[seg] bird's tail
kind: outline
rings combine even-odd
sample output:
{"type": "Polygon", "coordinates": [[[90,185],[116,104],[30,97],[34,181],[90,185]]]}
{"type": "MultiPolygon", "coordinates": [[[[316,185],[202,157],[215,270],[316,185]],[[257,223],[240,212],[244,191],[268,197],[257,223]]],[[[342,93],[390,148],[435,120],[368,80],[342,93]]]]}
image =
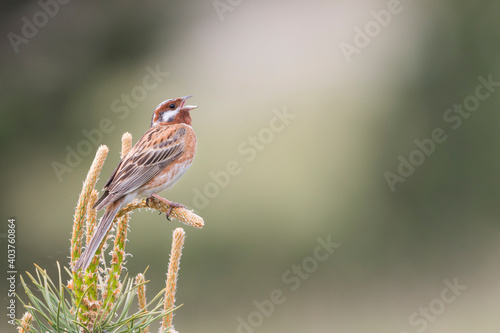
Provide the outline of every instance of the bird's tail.
{"type": "Polygon", "coordinates": [[[104,214],[86,249],[74,266],[73,271],[75,272],[81,269],[86,270],[94,256],[102,241],[104,239],[108,232],[116,215],[123,205],[124,198],[115,201],[108,205],[104,214]]]}

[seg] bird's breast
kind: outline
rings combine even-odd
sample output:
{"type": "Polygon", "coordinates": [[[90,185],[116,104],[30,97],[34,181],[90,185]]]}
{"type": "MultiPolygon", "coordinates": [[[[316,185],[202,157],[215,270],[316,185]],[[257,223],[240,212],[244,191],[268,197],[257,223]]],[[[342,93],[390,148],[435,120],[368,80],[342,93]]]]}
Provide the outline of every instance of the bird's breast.
{"type": "Polygon", "coordinates": [[[191,128],[189,129],[191,130],[184,143],[185,147],[184,151],[181,156],[171,163],[163,170],[141,188],[138,194],[141,197],[148,197],[154,194],[159,193],[171,187],[182,177],[192,164],[196,149],[196,138],[191,128]]]}

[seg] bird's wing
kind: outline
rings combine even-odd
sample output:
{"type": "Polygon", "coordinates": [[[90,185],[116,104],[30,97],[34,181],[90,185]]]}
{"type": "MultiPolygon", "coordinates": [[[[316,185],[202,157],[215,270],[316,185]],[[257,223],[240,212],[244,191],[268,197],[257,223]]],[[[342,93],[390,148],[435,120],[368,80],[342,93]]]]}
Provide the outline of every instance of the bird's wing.
{"type": "Polygon", "coordinates": [[[185,146],[184,142],[187,132],[185,128],[176,126],[170,126],[166,127],[156,127],[150,128],[136,144],[127,156],[123,159],[115,170],[106,184],[105,189],[108,194],[97,203],[99,209],[105,206],[111,201],[136,190],[140,187],[148,182],[157,175],[173,161],[177,159],[184,151],[185,146]]]}

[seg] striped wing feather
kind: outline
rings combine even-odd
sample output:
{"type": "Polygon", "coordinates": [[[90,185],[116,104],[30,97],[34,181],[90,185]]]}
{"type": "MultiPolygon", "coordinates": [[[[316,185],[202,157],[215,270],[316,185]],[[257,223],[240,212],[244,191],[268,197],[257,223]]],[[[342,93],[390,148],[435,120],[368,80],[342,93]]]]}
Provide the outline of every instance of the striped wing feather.
{"type": "Polygon", "coordinates": [[[183,128],[176,130],[174,134],[170,128],[165,128],[165,130],[160,132],[155,129],[155,140],[160,136],[166,138],[153,146],[148,145],[151,139],[151,135],[147,132],[137,143],[129,154],[119,164],[110,177],[104,188],[105,192],[95,205],[98,210],[106,206],[111,202],[123,196],[136,190],[148,182],[182,154],[184,150],[184,140],[186,132],[183,128]]]}

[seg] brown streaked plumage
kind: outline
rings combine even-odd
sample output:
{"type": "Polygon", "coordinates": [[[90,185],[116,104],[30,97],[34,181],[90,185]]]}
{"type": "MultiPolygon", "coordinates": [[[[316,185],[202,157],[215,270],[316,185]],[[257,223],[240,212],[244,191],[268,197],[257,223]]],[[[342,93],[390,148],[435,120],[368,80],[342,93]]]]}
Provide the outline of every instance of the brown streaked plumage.
{"type": "MultiPolygon", "coordinates": [[[[185,102],[190,96],[168,100],[157,106],[152,118],[151,126],[130,151],[120,162],[105,185],[104,192],[94,206],[98,210],[107,208],[87,248],[75,265],[73,270],[86,269],[105,236],[111,227],[114,218],[121,208],[137,198],[147,198],[171,187],[177,182],[188,169],[193,161],[196,149],[196,137],[191,125],[190,111],[197,106],[184,106],[185,102]]],[[[171,207],[182,206],[169,201],[171,207]]]]}

